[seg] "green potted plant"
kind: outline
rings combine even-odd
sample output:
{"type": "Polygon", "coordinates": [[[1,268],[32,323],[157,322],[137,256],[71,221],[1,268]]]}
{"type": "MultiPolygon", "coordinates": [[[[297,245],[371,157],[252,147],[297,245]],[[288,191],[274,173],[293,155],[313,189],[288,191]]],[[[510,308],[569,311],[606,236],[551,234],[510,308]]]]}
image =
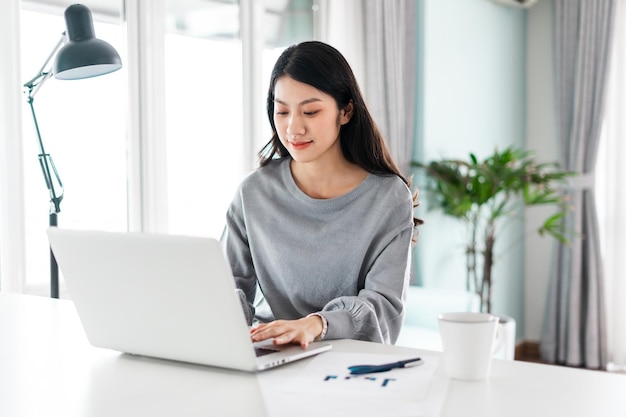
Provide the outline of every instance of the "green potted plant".
{"type": "Polygon", "coordinates": [[[560,170],[557,163],[537,163],[532,152],[513,147],[509,147],[501,151],[496,150],[481,161],[471,152],[468,160],[444,159],[427,163],[413,162],[412,166],[423,169],[429,181],[425,189],[429,197],[428,201],[430,208],[440,208],[445,214],[461,220],[469,227],[469,236],[466,248],[466,289],[477,293],[480,297],[481,311],[491,313],[494,252],[498,228],[501,222],[523,214],[523,208],[527,206],[554,205],[558,210],[546,219],[538,231],[540,235],[549,235],[565,243],[569,241],[562,227],[561,218],[565,215],[568,208],[567,203],[558,189],[573,173],[560,170]]]}

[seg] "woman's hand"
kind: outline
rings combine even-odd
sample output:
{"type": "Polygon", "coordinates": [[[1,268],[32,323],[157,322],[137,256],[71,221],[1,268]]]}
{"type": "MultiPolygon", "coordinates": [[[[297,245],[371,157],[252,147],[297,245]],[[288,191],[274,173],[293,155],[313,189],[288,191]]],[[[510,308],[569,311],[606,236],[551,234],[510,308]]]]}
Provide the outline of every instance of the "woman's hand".
{"type": "Polygon", "coordinates": [[[308,344],[321,334],[323,329],[323,323],[321,317],[314,315],[295,320],[277,320],[272,322],[260,324],[249,331],[253,342],[257,342],[271,338],[274,338],[273,343],[279,345],[290,343],[297,343],[304,349],[308,347],[308,344]]]}

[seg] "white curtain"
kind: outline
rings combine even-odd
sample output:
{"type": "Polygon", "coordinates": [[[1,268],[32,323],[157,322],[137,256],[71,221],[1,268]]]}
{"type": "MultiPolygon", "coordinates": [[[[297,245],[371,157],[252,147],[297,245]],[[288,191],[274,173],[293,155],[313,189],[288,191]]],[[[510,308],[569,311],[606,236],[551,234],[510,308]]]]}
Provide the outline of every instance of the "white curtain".
{"type": "Polygon", "coordinates": [[[416,130],[416,114],[417,42],[417,20],[418,6],[416,0],[396,0],[392,1],[364,1],[363,20],[365,31],[366,98],[374,119],[387,141],[391,153],[403,175],[409,176],[416,130]]]}
{"type": "Polygon", "coordinates": [[[0,55],[3,61],[0,65],[0,291],[23,293],[26,281],[25,235],[24,196],[23,160],[22,133],[21,104],[25,99],[21,88],[23,81],[20,74],[20,51],[19,47],[20,21],[20,0],[3,0],[0,4],[0,55]]]}
{"type": "Polygon", "coordinates": [[[417,39],[416,35],[417,13],[417,4],[415,0],[371,1],[355,0],[320,0],[320,9],[324,12],[320,31],[317,35],[319,39],[332,45],[342,52],[350,64],[360,85],[365,100],[374,120],[386,140],[390,151],[403,175],[409,176],[415,132],[416,116],[417,39]]]}
{"type": "Polygon", "coordinates": [[[359,83],[363,93],[365,93],[365,81],[364,34],[365,28],[362,23],[363,19],[363,0],[320,0],[318,2],[322,16],[319,22],[318,30],[316,34],[316,38],[333,46],[339,50],[349,63],[359,83]]]}
{"type": "Polygon", "coordinates": [[[596,168],[596,191],[601,243],[601,252],[604,265],[607,309],[608,369],[626,370],[626,255],[626,195],[624,187],[626,176],[626,120],[624,116],[626,112],[626,11],[625,2],[621,1],[616,4],[614,31],[614,38],[607,96],[606,113],[596,168]]]}
{"type": "Polygon", "coordinates": [[[606,312],[604,276],[600,253],[599,230],[593,183],[607,92],[608,67],[613,29],[613,20],[616,0],[554,0],[556,106],[561,153],[561,164],[567,170],[578,174],[565,192],[573,209],[564,219],[565,228],[581,233],[581,238],[574,239],[567,245],[559,244],[553,275],[550,282],[549,297],[540,348],[541,356],[546,362],[596,369],[605,367],[607,363],[607,349],[606,312]]]}

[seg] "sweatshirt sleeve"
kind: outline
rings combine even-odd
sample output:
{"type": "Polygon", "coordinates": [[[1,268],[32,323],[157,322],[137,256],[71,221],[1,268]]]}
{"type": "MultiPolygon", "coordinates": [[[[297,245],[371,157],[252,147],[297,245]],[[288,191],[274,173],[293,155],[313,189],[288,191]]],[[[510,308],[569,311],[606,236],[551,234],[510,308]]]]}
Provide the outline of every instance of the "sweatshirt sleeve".
{"type": "Polygon", "coordinates": [[[249,325],[251,325],[255,314],[254,301],[256,293],[256,288],[257,280],[247,237],[243,209],[239,191],[227,211],[226,222],[225,247],[227,257],[231,266],[237,289],[244,313],[249,325]]]}
{"type": "MultiPolygon", "coordinates": [[[[328,321],[328,327],[326,339],[336,339],[345,338],[366,340],[390,344],[396,343],[403,322],[407,288],[409,284],[413,230],[411,205],[409,216],[410,223],[404,222],[397,228],[389,233],[382,241],[365,279],[363,287],[356,296],[343,296],[335,299],[326,304],[320,313],[328,321]]],[[[408,214],[404,213],[401,217],[406,220],[408,214]]]]}

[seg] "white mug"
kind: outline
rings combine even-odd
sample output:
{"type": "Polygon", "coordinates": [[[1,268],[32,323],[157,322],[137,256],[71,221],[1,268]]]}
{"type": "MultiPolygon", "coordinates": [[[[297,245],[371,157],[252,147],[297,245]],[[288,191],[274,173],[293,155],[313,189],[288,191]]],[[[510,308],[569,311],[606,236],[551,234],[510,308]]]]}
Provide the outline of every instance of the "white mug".
{"type": "Polygon", "coordinates": [[[439,315],[438,319],[443,349],[443,365],[447,375],[452,378],[466,380],[479,380],[484,379],[489,375],[492,357],[501,347],[504,339],[503,328],[497,316],[485,313],[463,312],[445,313],[439,315]]]}

